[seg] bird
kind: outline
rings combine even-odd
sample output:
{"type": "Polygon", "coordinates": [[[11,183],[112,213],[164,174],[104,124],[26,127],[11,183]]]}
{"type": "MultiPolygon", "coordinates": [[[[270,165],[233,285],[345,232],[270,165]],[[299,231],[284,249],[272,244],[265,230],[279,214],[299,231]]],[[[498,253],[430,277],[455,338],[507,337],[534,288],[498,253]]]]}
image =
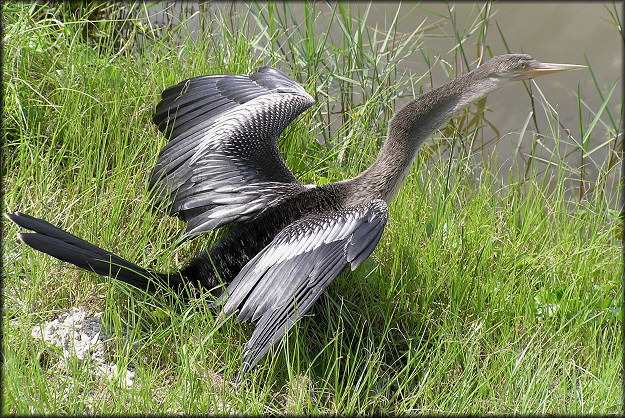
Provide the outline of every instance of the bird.
{"type": "Polygon", "coordinates": [[[470,72],[422,95],[396,112],[389,123],[387,135],[377,158],[367,169],[354,178],[318,186],[301,184],[283,161],[277,140],[285,128],[316,102],[304,87],[276,68],[264,67],[249,75],[208,75],[187,79],[163,91],[152,120],[168,141],[160,153],[150,176],[148,188],[155,208],[187,223],[181,235],[182,240],[193,239],[209,231],[230,225],[226,232],[212,247],[199,253],[178,270],[162,273],[147,270],[58,228],[47,222],[19,212],[4,213],[8,219],[30,232],[17,234],[20,240],[34,249],[98,274],[111,277],[143,290],[154,292],[164,285],[186,297],[209,291],[214,295],[209,308],[220,308],[225,317],[236,315],[236,320],[257,322],[251,337],[242,349],[236,385],[309,309],[341,272],[350,268],[354,270],[370,256],[380,239],[388,219],[389,205],[410,170],[422,144],[438,127],[489,93],[518,81],[531,79],[541,75],[584,68],[580,65],[540,63],[527,54],[507,54],[494,57],[470,72]]]}

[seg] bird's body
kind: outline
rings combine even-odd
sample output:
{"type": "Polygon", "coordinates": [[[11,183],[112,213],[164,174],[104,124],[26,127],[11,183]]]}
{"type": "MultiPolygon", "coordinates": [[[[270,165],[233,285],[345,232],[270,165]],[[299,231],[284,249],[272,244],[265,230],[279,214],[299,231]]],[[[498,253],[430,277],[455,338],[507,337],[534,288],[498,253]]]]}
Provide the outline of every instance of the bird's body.
{"type": "Polygon", "coordinates": [[[179,272],[186,280],[196,286],[201,285],[206,291],[226,283],[230,283],[248,261],[264,249],[280,231],[297,220],[304,218],[308,215],[326,213],[342,206],[339,188],[331,184],[325,186],[303,189],[285,198],[284,200],[259,214],[255,218],[234,224],[224,237],[220,240],[207,251],[199,254],[192,260],[179,272]],[[197,278],[202,281],[196,283],[197,278]]]}
{"type": "Polygon", "coordinates": [[[162,282],[180,293],[187,289],[224,290],[213,305],[221,305],[225,316],[238,312],[237,319],[257,321],[256,329],[244,349],[239,381],[308,309],[338,274],[349,266],[354,270],[370,255],[379,241],[387,220],[388,206],[407,175],[422,143],[436,128],[476,100],[512,81],[531,78],[541,74],[580,68],[559,64],[540,64],[527,55],[506,55],[497,57],[466,75],[423,95],[397,112],[390,124],[387,139],[376,161],[360,175],[355,178],[321,186],[306,186],[299,183],[282,160],[277,145],[278,137],[288,124],[314,103],[312,97],[297,83],[281,72],[266,67],[251,75],[226,75],[197,77],[183,82],[164,91],[152,120],[170,140],[160,154],[149,183],[156,207],[187,222],[186,239],[227,224],[233,225],[211,249],[198,255],[179,271],[170,273],[151,272],[75,237],[41,220],[19,213],[6,215],[12,221],[34,233],[20,234],[20,239],[31,247],[99,274],[111,276],[141,289],[156,290],[155,282],[162,282]]]}

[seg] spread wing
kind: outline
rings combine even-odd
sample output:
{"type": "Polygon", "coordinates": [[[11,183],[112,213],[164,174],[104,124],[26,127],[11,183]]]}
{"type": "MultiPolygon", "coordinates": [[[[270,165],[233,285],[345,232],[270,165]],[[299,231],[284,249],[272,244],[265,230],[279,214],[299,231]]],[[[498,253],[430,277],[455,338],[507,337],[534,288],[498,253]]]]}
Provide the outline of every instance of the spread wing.
{"type": "Polygon", "coordinates": [[[381,236],[388,217],[388,207],[384,201],[376,200],[368,203],[303,219],[290,225],[280,232],[268,246],[246,264],[217,302],[227,300],[223,307],[224,315],[230,315],[239,309],[238,320],[243,321],[260,319],[250,340],[243,349],[243,362],[239,376],[239,381],[285,333],[311,306],[331,282],[350,263],[353,270],[363,262],[373,251],[381,236]]]}
{"type": "Polygon", "coordinates": [[[213,229],[228,223],[249,219],[265,207],[304,187],[295,178],[285,164],[278,150],[277,139],[290,122],[314,103],[313,98],[297,83],[281,72],[266,66],[252,75],[223,75],[198,77],[187,80],[165,90],[152,120],[170,141],[161,152],[151,175],[149,186],[155,198],[155,205],[187,222],[186,236],[213,229]]]}

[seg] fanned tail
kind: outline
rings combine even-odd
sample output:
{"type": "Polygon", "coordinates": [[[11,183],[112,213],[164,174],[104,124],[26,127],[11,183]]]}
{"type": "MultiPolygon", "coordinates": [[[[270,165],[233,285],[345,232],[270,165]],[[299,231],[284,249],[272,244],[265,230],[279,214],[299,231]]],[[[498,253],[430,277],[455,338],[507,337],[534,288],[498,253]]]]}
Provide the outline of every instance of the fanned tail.
{"type": "Polygon", "coordinates": [[[116,255],[91,244],[64,231],[43,220],[17,212],[12,214],[3,214],[10,220],[19,226],[35,232],[31,233],[19,233],[19,239],[30,247],[86,270],[92,271],[98,274],[111,277],[141,289],[151,291],[156,290],[156,282],[162,282],[175,289],[180,288],[183,283],[182,278],[176,274],[172,275],[155,273],[147,270],[127,261],[116,255]]]}

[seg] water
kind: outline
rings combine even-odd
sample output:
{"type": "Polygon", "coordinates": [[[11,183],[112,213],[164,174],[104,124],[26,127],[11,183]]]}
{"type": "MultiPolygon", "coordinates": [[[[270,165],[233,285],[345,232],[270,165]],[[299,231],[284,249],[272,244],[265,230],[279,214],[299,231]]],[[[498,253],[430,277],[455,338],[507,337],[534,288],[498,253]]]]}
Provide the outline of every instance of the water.
{"type": "MultiPolygon", "coordinates": [[[[530,54],[539,61],[575,64],[585,64],[587,58],[603,95],[607,95],[612,85],[621,75],[623,42],[618,31],[611,24],[610,11],[614,13],[611,3],[597,3],[503,2],[490,5],[485,55],[499,55],[507,52],[502,36],[497,32],[499,27],[511,52],[530,54]]],[[[592,110],[598,110],[602,103],[589,71],[582,70],[545,76],[530,83],[535,98],[536,114],[536,126],[531,118],[531,102],[521,82],[488,96],[488,119],[504,137],[496,145],[497,156],[503,170],[511,170],[514,160],[529,153],[533,139],[530,132],[548,133],[548,121],[542,109],[543,104],[539,97],[539,89],[557,113],[562,127],[562,138],[574,145],[559,147],[561,153],[573,152],[566,160],[574,170],[566,174],[572,178],[578,177],[580,154],[577,145],[581,140],[576,92],[579,88],[585,101],[592,110]],[[527,123],[528,132],[521,134],[527,123]]],[[[397,27],[400,32],[409,33],[420,26],[429,27],[420,50],[405,57],[402,65],[407,73],[419,76],[429,71],[422,54],[426,54],[432,61],[449,62],[456,68],[462,68],[462,61],[454,61],[455,32],[450,16],[454,16],[461,33],[465,24],[479,19],[485,4],[462,2],[454,4],[427,2],[412,4],[379,2],[373,3],[366,22],[354,22],[380,28],[388,27],[399,7],[401,19],[397,27]]],[[[589,149],[600,148],[590,156],[585,167],[585,178],[592,180],[596,178],[609,150],[608,146],[598,147],[614,139],[609,137],[607,128],[601,127],[594,130],[589,139],[589,149]]],[[[316,33],[325,32],[332,9],[330,4],[316,3],[316,33]]],[[[618,124],[622,100],[622,89],[619,85],[608,103],[608,107],[618,124]]],[[[441,64],[432,66],[430,87],[436,87],[450,81],[441,64]]],[[[542,139],[537,151],[540,157],[547,159],[558,146],[548,137],[542,139]]],[[[474,33],[464,41],[463,46],[469,60],[473,61],[477,55],[476,43],[478,34],[474,33]]],[[[305,4],[293,1],[290,6],[297,21],[303,21],[305,4]]],[[[595,116],[586,109],[582,109],[582,119],[587,127],[595,116]]],[[[341,39],[341,28],[335,24],[329,32],[334,40],[341,39]]],[[[192,19],[190,23],[192,30],[200,36],[198,23],[192,19]]],[[[537,163],[541,170],[548,169],[548,163],[537,163]]],[[[616,174],[612,173],[610,181],[616,187],[616,174]]],[[[601,121],[609,125],[609,119],[603,114],[601,121]]],[[[357,3],[363,11],[366,7],[366,3],[357,3]]],[[[228,9],[228,4],[218,4],[220,8],[228,9]]],[[[187,2],[186,7],[199,8],[187,2]]],[[[475,68],[475,62],[470,62],[471,68],[475,68]]]]}

